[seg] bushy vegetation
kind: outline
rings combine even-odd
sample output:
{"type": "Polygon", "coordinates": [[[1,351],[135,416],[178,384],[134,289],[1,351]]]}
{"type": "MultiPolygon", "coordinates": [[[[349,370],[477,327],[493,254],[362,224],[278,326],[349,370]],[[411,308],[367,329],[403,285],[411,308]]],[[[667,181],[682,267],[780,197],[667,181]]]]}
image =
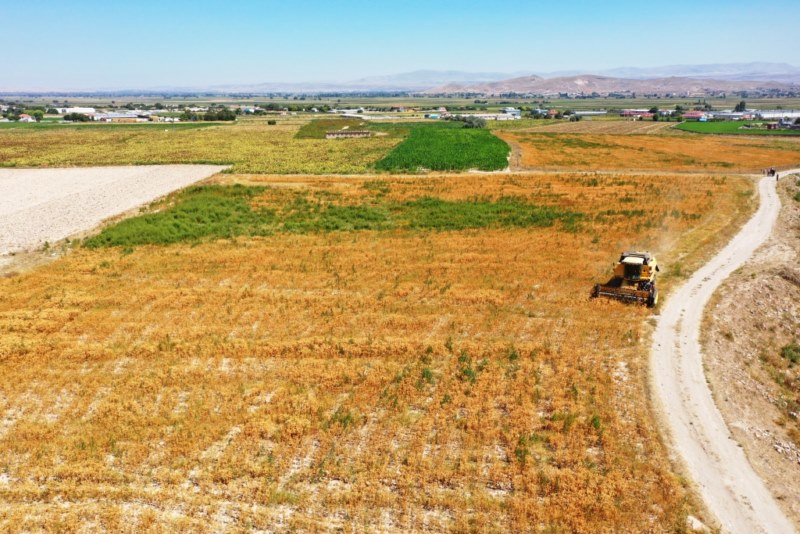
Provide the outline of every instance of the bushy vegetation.
{"type": "Polygon", "coordinates": [[[444,171],[454,171],[474,169],[485,171],[500,170],[508,166],[509,146],[486,129],[474,128],[464,128],[459,124],[451,123],[453,127],[446,127],[447,123],[411,126],[409,136],[388,155],[376,164],[376,169],[397,172],[418,172],[423,170],[444,171]]]}
{"type": "Polygon", "coordinates": [[[263,186],[195,186],[175,195],[152,212],[123,221],[86,240],[85,245],[90,248],[105,246],[131,246],[147,244],[164,244],[205,239],[232,238],[238,236],[265,236],[275,232],[302,233],[365,230],[384,230],[400,228],[444,230],[496,227],[547,227],[561,221],[566,229],[573,229],[582,215],[554,207],[546,207],[528,204],[523,199],[510,197],[496,200],[470,200],[450,201],[428,196],[406,201],[388,201],[380,190],[358,203],[332,202],[328,194],[313,195],[303,192],[281,195],[279,201],[267,202],[258,200],[266,191],[263,186]]]}
{"type": "Polygon", "coordinates": [[[781,356],[785,359],[792,365],[800,363],[800,343],[799,345],[796,340],[784,346],[781,350],[781,356]]]}
{"type": "Polygon", "coordinates": [[[68,113],[63,116],[63,120],[71,122],[89,122],[92,120],[88,115],[80,113],[68,113]]]}
{"type": "Polygon", "coordinates": [[[272,231],[273,213],[267,210],[256,210],[251,208],[249,201],[262,190],[256,187],[231,186],[227,187],[211,186],[196,186],[179,194],[174,205],[163,210],[128,219],[87,240],[85,245],[91,248],[114,245],[127,246],[148,243],[166,244],[203,238],[221,238],[245,235],[269,235],[272,231]]]}

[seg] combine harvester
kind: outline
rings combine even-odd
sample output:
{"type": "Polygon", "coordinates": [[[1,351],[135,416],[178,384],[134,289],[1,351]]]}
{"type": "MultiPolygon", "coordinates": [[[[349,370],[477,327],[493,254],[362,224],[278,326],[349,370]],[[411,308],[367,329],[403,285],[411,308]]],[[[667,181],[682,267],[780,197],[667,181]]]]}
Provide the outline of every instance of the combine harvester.
{"type": "Polygon", "coordinates": [[[596,284],[592,292],[593,299],[601,296],[629,302],[644,304],[651,308],[658,303],[658,292],[655,282],[656,274],[659,270],[655,256],[645,252],[634,252],[628,251],[622,253],[618,263],[614,269],[614,276],[606,285],[596,284]]]}

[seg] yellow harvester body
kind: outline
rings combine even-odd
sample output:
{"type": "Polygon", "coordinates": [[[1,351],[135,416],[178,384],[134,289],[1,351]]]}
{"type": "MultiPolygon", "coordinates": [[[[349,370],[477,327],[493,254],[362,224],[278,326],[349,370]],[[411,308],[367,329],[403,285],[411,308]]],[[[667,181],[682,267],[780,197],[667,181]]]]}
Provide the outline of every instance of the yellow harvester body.
{"type": "Polygon", "coordinates": [[[658,291],[656,287],[656,274],[659,270],[655,256],[646,252],[638,252],[626,251],[621,254],[619,261],[614,268],[614,276],[608,283],[596,285],[592,293],[593,297],[606,297],[624,301],[645,304],[649,307],[654,307],[658,301],[658,291]]]}

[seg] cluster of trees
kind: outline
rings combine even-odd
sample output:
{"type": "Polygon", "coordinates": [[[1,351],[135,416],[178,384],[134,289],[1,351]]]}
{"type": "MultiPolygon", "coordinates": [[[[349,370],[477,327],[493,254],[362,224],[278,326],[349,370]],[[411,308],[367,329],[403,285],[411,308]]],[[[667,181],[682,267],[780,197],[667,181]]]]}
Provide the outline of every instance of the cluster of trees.
{"type": "Polygon", "coordinates": [[[197,113],[188,111],[184,111],[180,116],[181,121],[236,121],[236,113],[224,107],[221,108],[214,108],[210,109],[204,113],[197,113]]]}
{"type": "Polygon", "coordinates": [[[8,109],[2,113],[2,117],[14,121],[19,120],[22,114],[26,114],[31,116],[38,122],[43,119],[46,111],[44,107],[40,106],[36,106],[25,108],[21,107],[19,104],[14,103],[9,104],[8,109]]]}
{"type": "Polygon", "coordinates": [[[447,118],[446,120],[450,120],[464,122],[463,128],[486,128],[486,120],[482,118],[473,116],[468,116],[456,115],[447,118]]]}
{"type": "Polygon", "coordinates": [[[63,120],[73,122],[88,122],[92,120],[88,115],[80,113],[71,113],[64,115],[63,120]]]}

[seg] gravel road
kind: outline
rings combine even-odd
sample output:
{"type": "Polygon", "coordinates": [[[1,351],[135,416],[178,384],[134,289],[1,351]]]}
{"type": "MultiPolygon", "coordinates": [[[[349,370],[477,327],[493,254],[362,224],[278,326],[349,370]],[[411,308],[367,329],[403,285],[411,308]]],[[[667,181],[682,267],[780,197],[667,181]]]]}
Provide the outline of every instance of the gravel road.
{"type": "Polygon", "coordinates": [[[651,382],[656,400],[671,434],[672,445],[684,462],[709,510],[714,514],[724,532],[745,533],[793,533],[796,529],[780,509],[763,482],[753,470],[742,449],[733,438],[714,402],[704,374],[699,338],[704,307],[715,290],[726,277],[743,264],[769,236],[779,213],[780,203],[775,187],[775,178],[767,177],[761,180],[758,187],[761,201],[758,211],[733,240],[716,256],[692,276],[689,281],[672,294],[662,308],[654,336],[651,354],[651,382]]]}
{"type": "Polygon", "coordinates": [[[0,255],[34,249],[46,242],[52,243],[92,228],[108,218],[138,207],[164,195],[222,171],[226,167],[206,165],[170,165],[52,169],[0,169],[0,255]]]}

